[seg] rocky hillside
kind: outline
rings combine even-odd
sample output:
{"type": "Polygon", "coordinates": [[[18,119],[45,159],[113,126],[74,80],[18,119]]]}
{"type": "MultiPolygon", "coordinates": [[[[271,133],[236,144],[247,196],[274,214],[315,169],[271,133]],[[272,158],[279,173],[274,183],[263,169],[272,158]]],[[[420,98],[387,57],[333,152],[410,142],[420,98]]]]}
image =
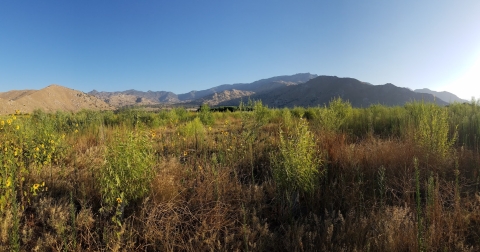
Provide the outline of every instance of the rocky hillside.
{"type": "MultiPolygon", "coordinates": [[[[340,97],[351,102],[352,106],[357,107],[367,107],[374,104],[381,104],[389,106],[402,105],[408,102],[415,101],[419,101],[434,102],[441,105],[446,105],[447,103],[435,98],[430,94],[422,94],[414,92],[406,88],[398,87],[392,84],[378,85],[373,85],[351,78],[339,78],[335,76],[320,76],[305,83],[279,88],[267,92],[257,93],[250,97],[255,100],[262,100],[263,104],[273,107],[292,107],[296,106],[309,107],[327,104],[335,97],[340,97]]],[[[238,105],[241,99],[235,99],[218,104],[221,105],[238,105]]]]}
{"type": "Polygon", "coordinates": [[[241,98],[244,97],[248,97],[256,93],[249,91],[243,91],[234,89],[232,90],[225,90],[218,93],[211,94],[204,97],[185,104],[189,106],[192,105],[198,106],[203,104],[207,104],[210,106],[215,106],[223,102],[241,98]]]}
{"type": "Polygon", "coordinates": [[[102,110],[107,110],[114,109],[112,106],[95,97],[76,90],[57,85],[51,85],[40,90],[14,90],[0,93],[0,114],[10,114],[15,113],[16,110],[20,110],[23,113],[29,113],[37,109],[41,109],[46,112],[65,111],[75,112],[83,109],[102,110]]]}

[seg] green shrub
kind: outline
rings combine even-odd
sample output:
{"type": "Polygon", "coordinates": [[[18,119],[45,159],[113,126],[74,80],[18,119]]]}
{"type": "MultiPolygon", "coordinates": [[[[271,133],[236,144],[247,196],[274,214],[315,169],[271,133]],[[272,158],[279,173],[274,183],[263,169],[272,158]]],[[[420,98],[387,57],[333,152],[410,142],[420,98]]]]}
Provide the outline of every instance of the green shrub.
{"type": "Polygon", "coordinates": [[[330,131],[337,131],[344,125],[347,120],[352,114],[352,108],[350,102],[345,102],[340,98],[336,98],[330,102],[328,108],[320,109],[318,117],[317,117],[320,122],[320,126],[325,130],[330,131]]]}
{"type": "Polygon", "coordinates": [[[106,148],[105,163],[100,172],[99,181],[101,188],[103,206],[105,210],[110,211],[120,202],[124,204],[141,199],[149,192],[150,183],[153,178],[154,155],[150,140],[147,133],[137,132],[117,132],[114,141],[106,148]]]}
{"type": "Polygon", "coordinates": [[[262,125],[266,124],[269,120],[271,116],[271,112],[268,108],[268,107],[263,105],[261,100],[257,101],[255,101],[253,107],[253,111],[255,120],[258,125],[262,125]]]}
{"type": "Polygon", "coordinates": [[[448,120],[449,120],[447,108],[442,108],[434,104],[417,103],[411,106],[415,106],[415,113],[417,125],[414,136],[415,142],[421,147],[433,154],[439,155],[441,157],[445,157],[455,142],[457,135],[456,133],[449,139],[449,125],[448,120]]]}
{"type": "Polygon", "coordinates": [[[199,117],[201,121],[204,125],[211,126],[214,124],[215,120],[215,119],[212,112],[210,110],[210,106],[209,108],[208,104],[203,104],[200,109],[199,113],[199,117]]]}
{"type": "Polygon", "coordinates": [[[321,164],[321,160],[317,156],[313,134],[309,131],[307,122],[303,119],[291,132],[291,134],[285,135],[280,128],[280,143],[279,152],[273,155],[273,176],[278,187],[285,191],[304,193],[311,193],[315,189],[319,172],[318,168],[321,164]]]}

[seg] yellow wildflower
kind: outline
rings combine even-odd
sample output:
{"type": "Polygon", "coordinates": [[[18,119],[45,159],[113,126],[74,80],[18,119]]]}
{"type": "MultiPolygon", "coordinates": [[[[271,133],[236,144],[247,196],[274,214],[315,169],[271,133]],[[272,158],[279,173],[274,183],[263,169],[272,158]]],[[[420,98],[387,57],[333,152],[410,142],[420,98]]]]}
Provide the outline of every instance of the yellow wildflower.
{"type": "Polygon", "coordinates": [[[34,184],[33,187],[34,190],[38,190],[40,186],[40,184],[34,184]]]}
{"type": "Polygon", "coordinates": [[[6,186],[7,188],[11,186],[11,178],[9,177],[6,182],[6,186]]]}
{"type": "Polygon", "coordinates": [[[5,121],[2,120],[0,123],[1,126],[4,126],[5,125],[5,121]]]}
{"type": "Polygon", "coordinates": [[[184,151],[184,156],[187,156],[188,152],[187,154],[187,151],[184,151]]]}
{"type": "Polygon", "coordinates": [[[122,199],[121,198],[117,198],[116,200],[118,204],[121,204],[122,203],[122,199]]]}
{"type": "Polygon", "coordinates": [[[12,119],[8,119],[7,122],[8,125],[11,125],[12,121],[12,119]]]}
{"type": "Polygon", "coordinates": [[[19,130],[20,128],[20,126],[18,124],[16,127],[16,130],[19,130]]]}

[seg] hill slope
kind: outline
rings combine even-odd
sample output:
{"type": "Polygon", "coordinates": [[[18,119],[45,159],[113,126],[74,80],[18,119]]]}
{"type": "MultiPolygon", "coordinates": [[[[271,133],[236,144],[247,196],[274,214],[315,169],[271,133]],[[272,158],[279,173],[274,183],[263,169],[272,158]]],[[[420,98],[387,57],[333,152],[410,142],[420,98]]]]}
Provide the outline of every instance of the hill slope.
{"type": "Polygon", "coordinates": [[[75,112],[83,109],[102,110],[108,110],[113,109],[113,107],[93,96],[85,94],[85,93],[57,85],[51,85],[40,90],[16,90],[0,93],[0,99],[4,99],[1,101],[0,114],[10,114],[15,113],[15,110],[19,110],[23,113],[30,113],[37,109],[41,109],[46,112],[65,111],[75,112]]]}
{"type": "Polygon", "coordinates": [[[452,93],[444,91],[440,92],[434,91],[427,88],[423,88],[425,89],[417,89],[413,91],[419,93],[424,93],[433,95],[438,98],[448,103],[459,102],[457,103],[462,103],[469,102],[469,101],[459,98],[459,97],[452,93]]]}
{"type": "MultiPolygon", "coordinates": [[[[416,100],[419,101],[434,102],[440,105],[446,105],[447,103],[437,99],[435,100],[434,96],[430,94],[422,94],[414,92],[406,88],[401,88],[392,84],[378,85],[373,85],[350,78],[339,78],[335,76],[320,76],[305,83],[296,85],[279,88],[267,92],[257,93],[250,97],[255,100],[262,100],[263,104],[273,107],[292,107],[296,106],[309,107],[327,104],[335,97],[340,97],[351,102],[352,106],[357,107],[367,107],[374,104],[381,104],[389,106],[402,105],[408,102],[416,100]]],[[[219,104],[221,105],[239,105],[240,98],[225,102],[219,104]]]]}

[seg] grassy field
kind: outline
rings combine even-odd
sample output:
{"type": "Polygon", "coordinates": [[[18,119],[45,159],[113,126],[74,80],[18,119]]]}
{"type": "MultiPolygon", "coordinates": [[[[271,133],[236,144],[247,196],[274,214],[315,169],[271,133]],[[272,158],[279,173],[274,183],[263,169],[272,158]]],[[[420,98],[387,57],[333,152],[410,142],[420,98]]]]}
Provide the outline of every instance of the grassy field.
{"type": "Polygon", "coordinates": [[[282,109],[270,109],[256,101],[248,111],[212,112],[206,107],[198,112],[189,112],[181,108],[151,112],[133,109],[114,112],[82,111],[74,114],[59,112],[52,114],[36,111],[29,115],[18,114],[0,117],[0,251],[478,251],[480,246],[480,105],[476,102],[439,107],[433,104],[413,103],[400,107],[386,107],[378,105],[362,109],[353,108],[346,102],[335,100],[326,107],[282,109]]]}

